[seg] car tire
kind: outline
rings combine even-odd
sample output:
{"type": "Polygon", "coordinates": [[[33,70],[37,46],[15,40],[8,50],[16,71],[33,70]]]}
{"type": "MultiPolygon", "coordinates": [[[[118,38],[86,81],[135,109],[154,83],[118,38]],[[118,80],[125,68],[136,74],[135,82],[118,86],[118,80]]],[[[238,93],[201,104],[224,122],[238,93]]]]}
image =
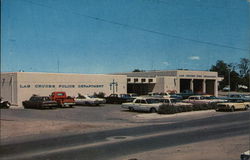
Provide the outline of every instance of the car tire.
{"type": "Polygon", "coordinates": [[[150,111],[150,113],[156,113],[158,111],[154,108],[151,108],[150,111]]]}
{"type": "Polygon", "coordinates": [[[133,107],[129,107],[129,111],[134,111],[134,108],[133,107]]]}
{"type": "Polygon", "coordinates": [[[246,105],[244,109],[245,110],[249,109],[248,108],[248,105],[246,105]]]}
{"type": "Polygon", "coordinates": [[[11,104],[10,103],[6,101],[5,103],[4,101],[3,108],[8,109],[10,108],[11,104]]]}
{"type": "Polygon", "coordinates": [[[231,108],[231,112],[234,112],[235,111],[235,107],[233,105],[231,108]]]}

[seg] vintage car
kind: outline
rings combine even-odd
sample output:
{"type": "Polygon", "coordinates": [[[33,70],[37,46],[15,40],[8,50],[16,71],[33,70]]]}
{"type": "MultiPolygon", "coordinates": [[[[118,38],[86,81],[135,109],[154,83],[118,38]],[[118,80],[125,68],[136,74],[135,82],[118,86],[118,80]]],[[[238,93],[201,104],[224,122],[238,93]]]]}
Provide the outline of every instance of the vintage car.
{"type": "Polygon", "coordinates": [[[69,96],[67,96],[66,92],[58,91],[60,92],[52,92],[52,93],[49,98],[53,101],[56,101],[58,106],[61,107],[73,107],[75,104],[74,98],[73,98],[69,96]]]}
{"type": "Polygon", "coordinates": [[[205,100],[210,100],[210,102],[219,103],[227,102],[227,100],[225,99],[219,98],[215,96],[209,95],[202,95],[202,98],[205,100]]]}
{"type": "Polygon", "coordinates": [[[230,100],[234,99],[232,100],[242,100],[246,102],[246,101],[250,102],[250,98],[249,95],[239,94],[230,94],[225,98],[230,100]]]}
{"type": "Polygon", "coordinates": [[[246,151],[245,152],[241,154],[240,158],[242,159],[240,160],[250,160],[250,150],[246,151]]]}
{"type": "Polygon", "coordinates": [[[149,112],[153,113],[158,112],[159,106],[163,104],[158,98],[150,97],[139,97],[135,99],[134,98],[133,102],[127,103],[122,103],[121,107],[125,109],[129,109],[131,111],[140,111],[149,112]]]}
{"type": "Polygon", "coordinates": [[[250,102],[245,102],[241,100],[240,100],[230,99],[232,100],[228,100],[228,102],[222,103],[218,103],[216,107],[216,111],[225,110],[229,110],[233,112],[233,111],[238,110],[247,110],[250,106],[250,102]]]}
{"type": "Polygon", "coordinates": [[[78,97],[75,98],[75,101],[76,105],[98,105],[106,103],[106,100],[102,98],[93,97],[91,96],[78,94],[78,97]]]}
{"type": "Polygon", "coordinates": [[[187,103],[183,102],[178,99],[172,98],[162,98],[158,100],[161,100],[159,101],[165,104],[176,106],[193,106],[193,104],[191,103],[187,103]]]}
{"type": "Polygon", "coordinates": [[[224,102],[228,101],[224,99],[220,99],[214,96],[208,95],[196,95],[188,97],[188,99],[183,100],[183,102],[195,104],[205,104],[214,103],[224,102]]]}
{"type": "Polygon", "coordinates": [[[6,109],[10,108],[11,104],[7,101],[3,101],[2,99],[4,98],[0,97],[0,109],[6,109]]]}
{"type": "Polygon", "coordinates": [[[56,101],[53,101],[49,98],[51,97],[45,96],[39,96],[35,95],[33,96],[28,100],[22,102],[22,103],[25,109],[26,108],[30,108],[43,109],[50,108],[50,109],[52,108],[56,108],[58,104],[57,103],[56,101]]]}
{"type": "Polygon", "coordinates": [[[111,94],[110,96],[106,97],[105,96],[106,102],[106,103],[111,104],[121,104],[127,102],[131,102],[136,98],[134,98],[127,94],[111,94]]]}
{"type": "Polygon", "coordinates": [[[160,98],[169,98],[170,96],[170,94],[166,92],[166,93],[161,92],[163,93],[154,93],[150,92],[149,94],[148,92],[148,96],[150,96],[160,98]]]}

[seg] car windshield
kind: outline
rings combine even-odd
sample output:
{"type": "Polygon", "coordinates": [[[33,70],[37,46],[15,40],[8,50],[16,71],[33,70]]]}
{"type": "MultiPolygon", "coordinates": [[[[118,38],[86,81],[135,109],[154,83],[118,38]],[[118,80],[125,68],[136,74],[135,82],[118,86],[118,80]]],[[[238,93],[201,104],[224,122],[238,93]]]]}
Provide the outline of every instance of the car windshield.
{"type": "Polygon", "coordinates": [[[146,99],[147,103],[150,104],[156,103],[160,103],[160,100],[158,99],[146,99]]]}
{"type": "Polygon", "coordinates": [[[171,99],[172,103],[182,102],[180,101],[182,100],[176,99],[171,99]]]}
{"type": "Polygon", "coordinates": [[[204,96],[203,99],[218,99],[214,96],[204,96]]]}
{"type": "Polygon", "coordinates": [[[43,97],[43,100],[46,101],[50,101],[50,98],[48,97],[43,97]]]}
{"type": "Polygon", "coordinates": [[[131,96],[126,94],[122,94],[121,96],[120,94],[121,98],[131,98],[131,96]]]}
{"type": "Polygon", "coordinates": [[[57,93],[57,96],[64,96],[64,93],[57,93]]]}

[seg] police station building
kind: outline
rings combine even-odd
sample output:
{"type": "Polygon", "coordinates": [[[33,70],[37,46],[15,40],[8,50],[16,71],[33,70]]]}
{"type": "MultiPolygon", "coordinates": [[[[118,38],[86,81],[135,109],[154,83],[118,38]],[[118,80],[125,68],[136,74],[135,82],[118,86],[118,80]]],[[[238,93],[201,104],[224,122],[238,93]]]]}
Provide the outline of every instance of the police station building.
{"type": "Polygon", "coordinates": [[[128,93],[136,93],[140,95],[145,95],[151,92],[157,92],[157,93],[174,91],[178,93],[182,92],[186,90],[191,90],[196,93],[204,93],[217,96],[218,92],[218,82],[223,79],[218,76],[217,72],[200,71],[173,70],[175,71],[159,71],[139,72],[135,72],[111,74],[77,74],[55,73],[41,73],[23,72],[1,73],[1,96],[4,100],[8,100],[13,105],[22,106],[22,101],[29,99],[34,94],[42,96],[48,96],[55,91],[65,91],[67,95],[75,97],[78,93],[91,95],[95,93],[103,92],[107,96],[113,93],[119,94],[128,93]]]}

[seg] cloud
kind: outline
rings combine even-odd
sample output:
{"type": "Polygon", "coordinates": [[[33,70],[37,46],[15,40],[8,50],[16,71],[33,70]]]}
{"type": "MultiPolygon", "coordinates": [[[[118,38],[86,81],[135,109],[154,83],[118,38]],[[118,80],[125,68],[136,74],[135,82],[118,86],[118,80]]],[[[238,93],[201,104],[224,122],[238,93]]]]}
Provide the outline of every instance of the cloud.
{"type": "Polygon", "coordinates": [[[191,60],[200,60],[200,57],[198,56],[192,56],[188,58],[191,60]]]}
{"type": "Polygon", "coordinates": [[[164,61],[166,62],[162,62],[164,65],[169,66],[170,64],[171,63],[164,61]]]}

